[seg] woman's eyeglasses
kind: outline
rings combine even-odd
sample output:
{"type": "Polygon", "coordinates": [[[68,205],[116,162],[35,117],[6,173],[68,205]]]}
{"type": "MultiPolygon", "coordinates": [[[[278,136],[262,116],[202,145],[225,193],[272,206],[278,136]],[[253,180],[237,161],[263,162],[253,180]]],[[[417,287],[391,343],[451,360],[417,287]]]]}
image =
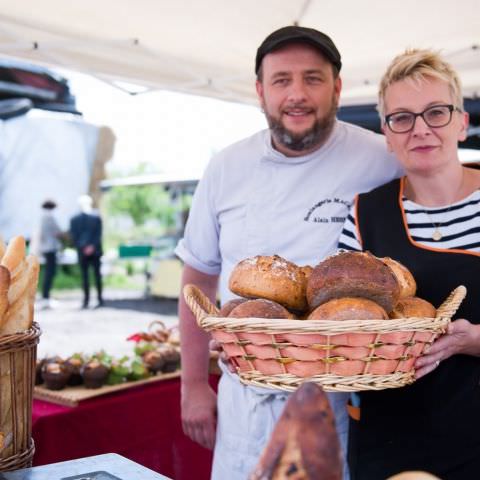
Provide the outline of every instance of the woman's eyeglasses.
{"type": "Polygon", "coordinates": [[[436,105],[431,107],[430,107],[419,113],[415,113],[407,111],[396,112],[385,116],[385,122],[391,131],[395,133],[405,133],[411,131],[414,127],[417,117],[421,117],[428,126],[432,128],[438,128],[443,127],[449,124],[452,118],[453,111],[461,112],[461,110],[453,105],[436,105]]]}

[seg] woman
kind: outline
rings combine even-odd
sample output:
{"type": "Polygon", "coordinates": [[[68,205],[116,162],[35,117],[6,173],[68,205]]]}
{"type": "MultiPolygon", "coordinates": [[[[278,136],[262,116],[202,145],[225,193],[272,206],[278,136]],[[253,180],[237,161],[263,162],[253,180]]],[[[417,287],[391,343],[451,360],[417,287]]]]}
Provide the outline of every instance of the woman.
{"type": "Polygon", "coordinates": [[[352,478],[358,480],[381,480],[404,470],[426,470],[445,480],[480,478],[480,303],[480,171],[462,166],[459,161],[457,143],[466,138],[468,114],[464,112],[460,84],[457,74],[440,56],[430,50],[411,50],[395,58],[382,79],[379,94],[379,110],[388,147],[397,157],[405,169],[406,176],[358,197],[340,238],[339,248],[367,250],[380,257],[390,256],[405,264],[415,276],[418,286],[417,295],[438,306],[456,286],[463,284],[468,288],[467,297],[457,313],[458,319],[450,325],[447,333],[433,344],[426,355],[416,362],[416,383],[405,388],[360,393],[360,421],[351,420],[351,462],[352,478]]]}

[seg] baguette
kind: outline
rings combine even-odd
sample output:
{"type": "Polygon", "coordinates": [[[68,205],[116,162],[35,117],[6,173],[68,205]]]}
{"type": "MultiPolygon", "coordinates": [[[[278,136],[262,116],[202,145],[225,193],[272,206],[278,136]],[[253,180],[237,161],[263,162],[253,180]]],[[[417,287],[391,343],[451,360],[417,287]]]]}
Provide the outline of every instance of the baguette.
{"type": "Polygon", "coordinates": [[[33,255],[29,255],[25,262],[25,267],[11,283],[7,296],[8,300],[8,309],[5,315],[3,324],[0,328],[0,335],[6,335],[27,330],[32,327],[33,319],[34,304],[39,272],[39,263],[37,257],[33,255]]]}
{"type": "Polygon", "coordinates": [[[0,235],[0,261],[1,261],[4,255],[6,250],[6,246],[4,241],[2,237],[0,235]]]}
{"type": "Polygon", "coordinates": [[[22,268],[22,262],[24,261],[26,250],[25,239],[21,236],[17,236],[12,238],[8,244],[0,264],[7,267],[10,272],[11,280],[15,277],[22,268]]]}

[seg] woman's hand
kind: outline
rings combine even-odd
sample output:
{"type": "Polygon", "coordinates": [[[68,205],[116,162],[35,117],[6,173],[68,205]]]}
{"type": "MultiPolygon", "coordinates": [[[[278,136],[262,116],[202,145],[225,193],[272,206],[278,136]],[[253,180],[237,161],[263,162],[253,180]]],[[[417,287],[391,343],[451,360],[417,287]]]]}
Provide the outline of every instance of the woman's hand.
{"type": "Polygon", "coordinates": [[[444,360],[455,354],[463,354],[475,356],[480,356],[480,325],[474,325],[464,319],[458,319],[448,325],[447,332],[434,342],[424,355],[417,360],[415,364],[416,371],[415,378],[418,379],[434,370],[444,360]]]}

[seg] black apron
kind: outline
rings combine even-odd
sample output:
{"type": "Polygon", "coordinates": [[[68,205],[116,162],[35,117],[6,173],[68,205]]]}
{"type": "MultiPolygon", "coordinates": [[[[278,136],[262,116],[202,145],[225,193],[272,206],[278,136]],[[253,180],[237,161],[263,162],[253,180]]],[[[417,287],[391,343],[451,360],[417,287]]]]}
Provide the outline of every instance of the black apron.
{"type": "MultiPolygon", "coordinates": [[[[432,372],[409,386],[375,392],[360,392],[360,421],[351,420],[351,437],[349,458],[353,480],[383,480],[399,472],[411,470],[423,470],[439,476],[443,480],[468,480],[480,478],[480,358],[463,355],[456,355],[444,361],[432,372]]],[[[468,319],[471,323],[479,323],[480,281],[480,255],[467,251],[431,249],[415,244],[409,237],[402,205],[403,180],[395,180],[371,192],[358,196],[357,222],[364,249],[379,257],[390,256],[408,267],[417,281],[417,295],[438,307],[458,284],[467,286],[467,296],[455,317],[468,319]]]]}

